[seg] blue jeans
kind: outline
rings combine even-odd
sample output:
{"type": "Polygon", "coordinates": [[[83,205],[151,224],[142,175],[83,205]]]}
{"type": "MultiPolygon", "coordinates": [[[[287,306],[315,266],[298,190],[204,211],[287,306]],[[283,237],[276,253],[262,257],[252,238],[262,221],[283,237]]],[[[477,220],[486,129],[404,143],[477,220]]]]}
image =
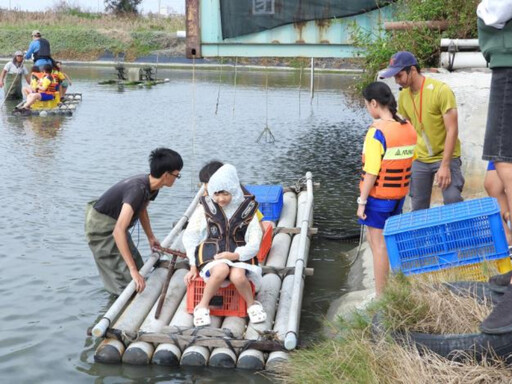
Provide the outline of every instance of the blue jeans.
{"type": "Polygon", "coordinates": [[[512,68],[496,68],[492,70],[492,77],[489,102],[488,115],[484,143],[482,159],[497,162],[512,162],[512,68]]]}

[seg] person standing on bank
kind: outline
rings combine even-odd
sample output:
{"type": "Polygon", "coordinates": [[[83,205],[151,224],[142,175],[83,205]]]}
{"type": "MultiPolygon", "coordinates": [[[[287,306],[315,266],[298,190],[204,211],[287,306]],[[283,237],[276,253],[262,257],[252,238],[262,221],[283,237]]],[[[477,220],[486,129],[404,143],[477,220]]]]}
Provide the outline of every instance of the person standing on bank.
{"type": "Polygon", "coordinates": [[[28,60],[33,59],[34,65],[38,66],[41,68],[45,65],[51,65],[53,68],[54,64],[51,54],[50,44],[48,40],[44,39],[41,34],[39,30],[33,30],[32,35],[33,41],[31,42],[27,51],[24,58],[28,60]]]}
{"type": "Polygon", "coordinates": [[[183,160],[177,152],[167,148],[157,148],[149,155],[150,174],[142,174],[120,181],[109,189],[96,201],[89,202],[86,209],[85,233],[106,290],[118,296],[133,278],[137,292],[142,292],[145,287],[145,279],[138,273],[143,264],[142,258],[132,240],[128,230],[134,226],[138,218],[147,237],[151,248],[160,245],[153,233],[147,209],[148,204],[156,198],[161,188],[170,187],[174,184],[175,180],[180,178],[180,172],[183,166],[183,160]]]}
{"type": "Polygon", "coordinates": [[[461,146],[458,136],[458,117],[455,97],[453,92],[448,85],[438,80],[426,77],[421,74],[419,65],[414,55],[406,51],[401,51],[392,56],[389,67],[384,70],[379,74],[381,78],[388,78],[393,77],[401,89],[398,102],[398,113],[411,122],[416,130],[418,138],[412,170],[410,193],[412,210],[426,209],[430,207],[433,182],[441,188],[444,204],[449,204],[464,201],[461,195],[464,184],[464,180],[461,170],[461,146]]]}
{"type": "Polygon", "coordinates": [[[30,84],[30,75],[27,69],[24,65],[23,53],[20,51],[16,51],[12,61],[9,61],[4,67],[0,75],[0,88],[6,86],[4,90],[5,92],[5,98],[14,99],[22,99],[23,97],[21,84],[22,82],[22,77],[25,77],[27,84],[30,84]],[[9,76],[10,81],[6,82],[6,78],[9,76]]]}
{"type": "MultiPolygon", "coordinates": [[[[508,208],[512,207],[512,92],[512,0],[484,0],[477,7],[478,23],[478,35],[480,48],[492,71],[492,75],[486,128],[482,159],[494,162],[496,172],[504,187],[508,208]]],[[[486,319],[481,323],[480,328],[483,333],[498,334],[512,332],[512,271],[504,274],[491,277],[489,281],[489,288],[504,293],[500,301],[486,319]]]]}
{"type": "Polygon", "coordinates": [[[357,214],[360,224],[368,226],[367,237],[373,254],[373,258],[376,295],[380,296],[384,290],[389,272],[389,261],[383,234],[383,230],[386,220],[390,217],[401,213],[404,201],[409,189],[409,182],[414,149],[417,139],[416,131],[411,124],[397,115],[397,103],[388,85],[382,82],[375,82],[368,85],[363,91],[366,107],[370,115],[375,119],[369,129],[365,138],[362,155],[363,168],[360,186],[360,195],[357,200],[358,206],[357,214]]]}

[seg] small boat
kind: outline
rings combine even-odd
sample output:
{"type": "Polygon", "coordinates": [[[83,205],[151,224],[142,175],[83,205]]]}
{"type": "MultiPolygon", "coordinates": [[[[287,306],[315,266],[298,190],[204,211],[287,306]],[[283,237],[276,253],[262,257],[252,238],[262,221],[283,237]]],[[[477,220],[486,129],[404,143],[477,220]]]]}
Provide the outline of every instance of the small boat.
{"type": "MultiPolygon", "coordinates": [[[[145,291],[135,294],[135,282],[130,283],[95,326],[89,329],[89,335],[102,339],[97,347],[94,358],[97,362],[113,364],[184,366],[203,366],[257,370],[274,370],[288,358],[288,352],[297,347],[300,316],[305,277],[313,273],[312,268],[306,268],[311,235],[317,232],[311,227],[313,218],[313,187],[312,176],[309,171],[301,182],[290,188],[280,188],[281,204],[282,208],[270,225],[270,237],[266,247],[264,234],[261,247],[270,251],[261,264],[263,272],[262,286],[255,298],[261,303],[267,314],[266,322],[254,324],[248,321],[244,314],[234,312],[217,316],[211,307],[226,305],[228,295],[220,297],[220,302],[212,300],[210,304],[212,322],[210,326],[194,327],[192,313],[196,291],[192,284],[186,287],[183,278],[188,269],[188,262],[183,261],[163,261],[163,252],[153,252],[139,272],[147,278],[145,291]]],[[[181,239],[184,227],[205,189],[201,188],[183,215],[162,243],[162,247],[170,247],[177,254],[184,251],[181,239]]]]}
{"type": "Polygon", "coordinates": [[[82,101],[82,93],[66,93],[61,100],[59,92],[55,92],[55,99],[47,101],[38,101],[33,104],[30,109],[23,112],[19,110],[24,104],[23,100],[16,106],[12,113],[16,115],[39,116],[43,117],[49,115],[62,115],[71,116],[76,109],[77,105],[82,101]]]}

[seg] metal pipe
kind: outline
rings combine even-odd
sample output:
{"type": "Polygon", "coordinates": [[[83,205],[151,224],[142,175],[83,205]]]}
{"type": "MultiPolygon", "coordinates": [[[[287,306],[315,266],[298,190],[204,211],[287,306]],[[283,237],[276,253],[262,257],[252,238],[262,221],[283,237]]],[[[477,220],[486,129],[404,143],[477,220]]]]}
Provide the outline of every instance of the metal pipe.
{"type": "Polygon", "coordinates": [[[292,351],[297,345],[297,336],[300,317],[303,288],[303,275],[307,260],[306,254],[307,250],[306,248],[309,242],[308,235],[309,227],[311,223],[313,203],[313,185],[311,172],[306,172],[307,196],[307,201],[304,212],[301,219],[302,221],[297,260],[295,264],[295,273],[293,282],[292,297],[290,309],[290,316],[288,322],[287,333],[285,337],[285,348],[292,351]]]}
{"type": "MultiPolygon", "coordinates": [[[[132,296],[135,291],[135,284],[132,280],[125,289],[105,314],[101,320],[94,327],[91,334],[95,337],[100,337],[104,336],[106,331],[112,322],[118,317],[120,313],[132,296]]],[[[183,215],[161,244],[164,247],[169,247],[174,239],[180,232],[187,221],[195,209],[201,196],[204,194],[204,186],[202,186],[197,193],[189,206],[183,215]]],[[[139,272],[144,278],[152,268],[160,256],[159,253],[154,252],[145,263],[139,272]]]]}
{"type": "Polygon", "coordinates": [[[440,43],[441,47],[449,47],[453,45],[457,48],[457,51],[459,48],[464,49],[479,49],[479,43],[478,39],[455,39],[443,38],[440,43]]]}

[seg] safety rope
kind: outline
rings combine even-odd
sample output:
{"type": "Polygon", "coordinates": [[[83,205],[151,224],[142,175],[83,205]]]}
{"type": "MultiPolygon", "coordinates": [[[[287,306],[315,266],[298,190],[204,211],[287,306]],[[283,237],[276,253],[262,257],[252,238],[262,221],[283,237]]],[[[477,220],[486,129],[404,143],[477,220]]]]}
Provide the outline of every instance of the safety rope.
{"type": "Polygon", "coordinates": [[[350,268],[356,262],[359,257],[361,248],[362,246],[364,235],[364,229],[365,225],[361,225],[360,228],[360,232],[359,243],[357,251],[355,256],[353,260],[346,264],[341,267],[343,268],[350,268]]]}
{"type": "Polygon", "coordinates": [[[266,142],[269,143],[273,143],[275,142],[275,138],[270,129],[268,125],[268,71],[268,67],[266,62],[265,65],[265,71],[266,75],[265,80],[265,127],[264,129],[255,142],[259,143],[262,138],[264,137],[266,142]]]}
{"type": "Polygon", "coordinates": [[[215,110],[215,114],[216,116],[218,112],[218,108],[220,99],[220,95],[222,80],[223,61],[221,58],[221,62],[219,74],[219,81],[217,97],[216,102],[215,110]]]}
{"type": "Polygon", "coordinates": [[[238,57],[235,57],[234,74],[234,91],[233,104],[232,113],[234,119],[235,113],[236,98],[237,82],[237,65],[238,57]]]}

